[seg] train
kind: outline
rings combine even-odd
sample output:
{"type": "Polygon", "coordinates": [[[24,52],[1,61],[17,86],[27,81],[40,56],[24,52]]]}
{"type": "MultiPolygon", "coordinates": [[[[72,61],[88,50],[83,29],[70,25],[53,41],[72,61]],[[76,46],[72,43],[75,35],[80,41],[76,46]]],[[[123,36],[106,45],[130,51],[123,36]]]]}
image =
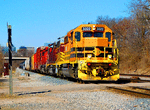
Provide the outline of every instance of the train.
{"type": "Polygon", "coordinates": [[[77,27],[69,31],[65,36],[58,38],[58,40],[57,41],[52,43],[47,46],[42,46],[37,48],[36,52],[30,57],[28,69],[29,70],[33,71],[47,74],[51,75],[55,75],[61,77],[69,77],[80,80],[87,81],[99,81],[103,80],[108,81],[117,81],[119,78],[119,60],[118,62],[119,55],[119,51],[117,47],[117,43],[115,38],[114,40],[114,34],[112,30],[110,28],[103,24],[82,24],[77,27]]]}

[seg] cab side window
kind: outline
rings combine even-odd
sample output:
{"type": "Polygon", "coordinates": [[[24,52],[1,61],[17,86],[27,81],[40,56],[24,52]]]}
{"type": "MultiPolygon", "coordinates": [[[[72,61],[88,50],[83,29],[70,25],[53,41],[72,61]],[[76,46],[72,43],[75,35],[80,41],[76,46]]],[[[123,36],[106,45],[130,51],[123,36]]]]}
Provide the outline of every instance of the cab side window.
{"type": "Polygon", "coordinates": [[[73,32],[71,32],[71,38],[70,38],[72,42],[73,40],[73,32]]]}
{"type": "Polygon", "coordinates": [[[64,38],[64,42],[65,44],[68,43],[68,36],[67,36],[64,38]]]}
{"type": "Polygon", "coordinates": [[[75,32],[75,39],[77,39],[77,41],[80,41],[80,32],[75,32]]]}
{"type": "Polygon", "coordinates": [[[108,42],[112,41],[111,40],[111,33],[110,32],[106,32],[106,38],[108,38],[108,42]]]}

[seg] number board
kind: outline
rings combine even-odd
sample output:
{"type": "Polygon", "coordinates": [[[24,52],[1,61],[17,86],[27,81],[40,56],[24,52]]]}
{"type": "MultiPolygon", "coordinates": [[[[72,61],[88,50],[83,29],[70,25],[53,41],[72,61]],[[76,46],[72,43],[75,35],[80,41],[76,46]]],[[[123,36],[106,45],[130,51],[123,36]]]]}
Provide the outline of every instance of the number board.
{"type": "Polygon", "coordinates": [[[96,30],[100,31],[104,31],[104,28],[102,27],[97,27],[96,30]]]}
{"type": "Polygon", "coordinates": [[[82,30],[85,31],[90,31],[91,29],[91,27],[82,27],[82,30]]]}

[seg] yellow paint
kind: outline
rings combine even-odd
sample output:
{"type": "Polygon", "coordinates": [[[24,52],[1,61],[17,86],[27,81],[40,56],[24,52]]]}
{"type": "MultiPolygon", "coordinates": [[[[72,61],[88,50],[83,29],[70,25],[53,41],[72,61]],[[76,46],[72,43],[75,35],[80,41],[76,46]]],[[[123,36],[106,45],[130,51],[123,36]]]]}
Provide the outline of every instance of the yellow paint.
{"type": "Polygon", "coordinates": [[[118,74],[111,76],[103,78],[101,77],[96,76],[98,77],[91,76],[93,77],[91,77],[82,73],[78,73],[80,74],[78,75],[80,79],[84,80],[97,81],[101,81],[105,80],[106,82],[106,80],[113,81],[117,81],[119,78],[119,74],[118,74]]]}
{"type": "Polygon", "coordinates": [[[93,76],[95,76],[95,78],[97,74],[96,69],[93,69],[92,72],[93,76]]]}
{"type": "Polygon", "coordinates": [[[83,24],[74,29],[70,30],[64,38],[64,45],[65,51],[63,52],[59,52],[57,55],[57,62],[50,65],[56,65],[56,63],[60,66],[63,64],[72,64],[72,66],[79,64],[78,65],[78,78],[84,80],[116,80],[119,78],[119,71],[117,67],[118,61],[118,51],[116,42],[111,33],[111,40],[112,41],[108,42],[108,38],[105,35],[106,32],[108,32],[112,33],[112,30],[105,25],[97,24],[83,24]],[[114,68],[104,73],[105,78],[96,75],[98,75],[96,69],[98,69],[100,65],[97,66],[93,66],[89,68],[87,65],[87,63],[97,64],[101,64],[101,65],[111,63],[117,65],[114,68]],[[98,32],[100,31],[96,31],[97,27],[102,27],[104,28],[103,37],[93,37],[95,36],[89,37],[83,37],[83,32],[85,32],[81,29],[84,27],[90,27],[91,29],[91,31],[89,32],[95,33],[93,32],[98,32]],[[116,57],[112,59],[112,54],[108,55],[108,51],[106,48],[110,47],[113,49],[114,56],[116,56],[116,57]],[[75,39],[75,32],[80,32],[80,41],[77,41],[77,39],[75,39]],[[74,55],[80,54],[79,53],[83,55],[85,57],[78,58],[80,57],[71,57],[71,54],[74,55]],[[87,47],[92,47],[95,49],[93,50],[88,50],[84,49],[87,47]],[[101,54],[104,54],[104,57],[97,57],[101,54]],[[96,47],[102,47],[105,49],[100,50],[99,48],[96,47]],[[71,48],[73,48],[73,51],[71,51],[71,48]],[[118,74],[118,75],[114,75],[114,74],[118,74]],[[82,50],[82,51],[80,50],[81,48],[82,50]],[[117,52],[117,56],[116,54],[117,52]],[[93,57],[90,57],[91,56],[93,57]],[[111,75],[113,76],[110,76],[111,75]]]}
{"type": "Polygon", "coordinates": [[[101,53],[100,49],[98,48],[96,48],[93,50],[93,54],[96,56],[100,55],[101,53]]]}
{"type": "Polygon", "coordinates": [[[83,46],[85,47],[89,47],[98,46],[102,46],[103,47],[108,46],[108,39],[106,38],[91,38],[93,39],[89,38],[84,38],[83,41],[84,39],[83,46]]]}

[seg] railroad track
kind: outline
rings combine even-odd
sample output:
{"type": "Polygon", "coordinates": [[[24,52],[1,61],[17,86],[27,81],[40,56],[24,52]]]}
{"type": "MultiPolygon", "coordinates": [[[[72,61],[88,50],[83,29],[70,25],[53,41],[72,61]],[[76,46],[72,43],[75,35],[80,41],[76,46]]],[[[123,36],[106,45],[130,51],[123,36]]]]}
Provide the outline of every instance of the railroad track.
{"type": "Polygon", "coordinates": [[[143,75],[131,74],[119,74],[122,76],[130,76],[143,77],[150,77],[150,75],[143,75]]]}
{"type": "Polygon", "coordinates": [[[150,98],[150,88],[146,88],[133,86],[119,87],[111,87],[107,86],[108,89],[111,89],[116,91],[114,92],[119,91],[122,93],[122,92],[125,93],[126,93],[130,95],[134,95],[142,97],[150,98]]]}
{"type": "Polygon", "coordinates": [[[144,75],[130,74],[120,74],[120,80],[130,80],[132,82],[150,82],[150,75],[144,75]]]}
{"type": "MultiPolygon", "coordinates": [[[[137,82],[150,82],[150,78],[149,80],[143,80],[138,77],[126,78],[122,78],[122,77],[117,81],[115,82],[118,83],[124,83],[137,82]]],[[[80,83],[81,84],[88,83],[92,83],[90,82],[95,83],[103,83],[106,81],[94,81],[96,82],[90,81],[86,81],[78,80],[71,78],[67,78],[67,79],[67,80],[80,83]]],[[[128,76],[140,76],[138,75],[134,75],[124,74],[122,75],[122,74],[119,76],[123,76],[123,75],[128,76]]],[[[28,72],[29,72],[31,71],[25,70],[23,71],[28,72]]],[[[62,79],[66,79],[66,78],[65,78],[59,77],[62,79]]],[[[56,78],[58,77],[56,76],[52,76],[56,78]]],[[[42,74],[45,75],[49,75],[47,74],[42,74]]],[[[144,74],[143,78],[145,76],[144,74]]],[[[148,76],[150,75],[145,75],[148,76]]],[[[112,81],[107,81],[110,82],[112,81]]],[[[40,73],[39,72],[39,74],[40,74],[40,73]]]]}
{"type": "Polygon", "coordinates": [[[128,82],[150,82],[150,80],[145,80],[139,79],[127,78],[121,78],[117,81],[119,82],[123,81],[128,82]]]}

